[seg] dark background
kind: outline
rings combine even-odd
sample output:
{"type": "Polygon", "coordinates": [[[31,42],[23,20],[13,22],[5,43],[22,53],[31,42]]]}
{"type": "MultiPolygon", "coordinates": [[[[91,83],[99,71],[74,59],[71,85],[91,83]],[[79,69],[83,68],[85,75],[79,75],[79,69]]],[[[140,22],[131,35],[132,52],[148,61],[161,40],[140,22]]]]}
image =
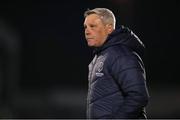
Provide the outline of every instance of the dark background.
{"type": "Polygon", "coordinates": [[[179,86],[180,82],[179,73],[179,69],[180,65],[179,60],[179,19],[178,21],[179,13],[178,9],[179,5],[178,0],[171,0],[167,1],[161,0],[90,0],[62,0],[58,1],[48,0],[41,1],[33,0],[26,0],[24,1],[1,1],[0,6],[0,118],[85,118],[86,110],[86,102],[88,65],[92,58],[92,50],[88,47],[84,38],[83,24],[84,20],[83,13],[88,8],[105,7],[111,9],[114,13],[117,19],[117,26],[124,25],[133,30],[146,46],[146,52],[144,60],[147,76],[147,80],[150,96],[150,101],[147,107],[148,118],[180,118],[180,90],[179,86]]]}

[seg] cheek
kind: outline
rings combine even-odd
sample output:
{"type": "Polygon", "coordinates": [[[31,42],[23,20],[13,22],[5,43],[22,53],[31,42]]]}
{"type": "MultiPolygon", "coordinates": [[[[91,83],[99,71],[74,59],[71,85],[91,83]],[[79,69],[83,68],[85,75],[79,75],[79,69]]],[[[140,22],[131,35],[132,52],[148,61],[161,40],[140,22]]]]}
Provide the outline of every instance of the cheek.
{"type": "Polygon", "coordinates": [[[106,35],[107,34],[103,31],[99,31],[97,34],[98,38],[103,39],[106,35]]]}

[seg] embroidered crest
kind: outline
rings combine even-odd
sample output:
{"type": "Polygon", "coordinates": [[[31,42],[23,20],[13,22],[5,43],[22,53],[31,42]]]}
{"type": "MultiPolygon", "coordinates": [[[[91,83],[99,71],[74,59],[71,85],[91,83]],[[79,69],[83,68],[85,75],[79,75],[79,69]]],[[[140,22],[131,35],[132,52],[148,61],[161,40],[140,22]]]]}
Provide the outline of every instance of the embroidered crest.
{"type": "Polygon", "coordinates": [[[96,68],[96,74],[95,72],[96,76],[101,77],[105,74],[103,73],[102,72],[103,68],[105,59],[106,59],[106,56],[101,55],[101,57],[100,55],[97,59],[96,68]]]}
{"type": "Polygon", "coordinates": [[[97,66],[97,71],[100,72],[103,70],[104,60],[103,62],[101,61],[100,61],[97,66]]]}
{"type": "Polygon", "coordinates": [[[105,60],[107,56],[108,55],[102,55],[98,56],[96,55],[89,65],[89,73],[88,78],[89,80],[93,80],[95,76],[96,77],[100,77],[104,76],[103,69],[105,60]]]}

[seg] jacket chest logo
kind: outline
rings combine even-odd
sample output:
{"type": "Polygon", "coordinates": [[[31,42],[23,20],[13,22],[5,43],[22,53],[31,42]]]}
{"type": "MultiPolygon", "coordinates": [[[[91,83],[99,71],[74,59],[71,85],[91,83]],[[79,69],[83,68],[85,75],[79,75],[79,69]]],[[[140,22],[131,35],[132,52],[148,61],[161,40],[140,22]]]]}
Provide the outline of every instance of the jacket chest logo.
{"type": "Polygon", "coordinates": [[[103,70],[104,64],[105,58],[106,60],[106,55],[101,55],[99,56],[95,55],[94,59],[92,61],[89,65],[89,74],[88,78],[89,80],[93,80],[95,76],[96,77],[100,77],[104,76],[103,70]]]}
{"type": "Polygon", "coordinates": [[[94,74],[98,77],[101,77],[105,74],[101,71],[103,70],[104,62],[106,57],[102,55],[98,57],[97,60],[95,67],[96,71],[95,69],[96,73],[94,74]]]}

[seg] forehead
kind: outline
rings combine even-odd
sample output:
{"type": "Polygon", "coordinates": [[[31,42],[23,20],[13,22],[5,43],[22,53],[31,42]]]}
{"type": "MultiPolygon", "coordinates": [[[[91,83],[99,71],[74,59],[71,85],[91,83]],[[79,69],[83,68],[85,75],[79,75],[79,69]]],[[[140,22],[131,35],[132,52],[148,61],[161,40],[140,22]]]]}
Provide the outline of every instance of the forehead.
{"type": "Polygon", "coordinates": [[[101,22],[101,19],[99,15],[95,14],[92,14],[88,15],[85,19],[84,24],[91,22],[96,22],[94,23],[98,22],[101,22]]]}

